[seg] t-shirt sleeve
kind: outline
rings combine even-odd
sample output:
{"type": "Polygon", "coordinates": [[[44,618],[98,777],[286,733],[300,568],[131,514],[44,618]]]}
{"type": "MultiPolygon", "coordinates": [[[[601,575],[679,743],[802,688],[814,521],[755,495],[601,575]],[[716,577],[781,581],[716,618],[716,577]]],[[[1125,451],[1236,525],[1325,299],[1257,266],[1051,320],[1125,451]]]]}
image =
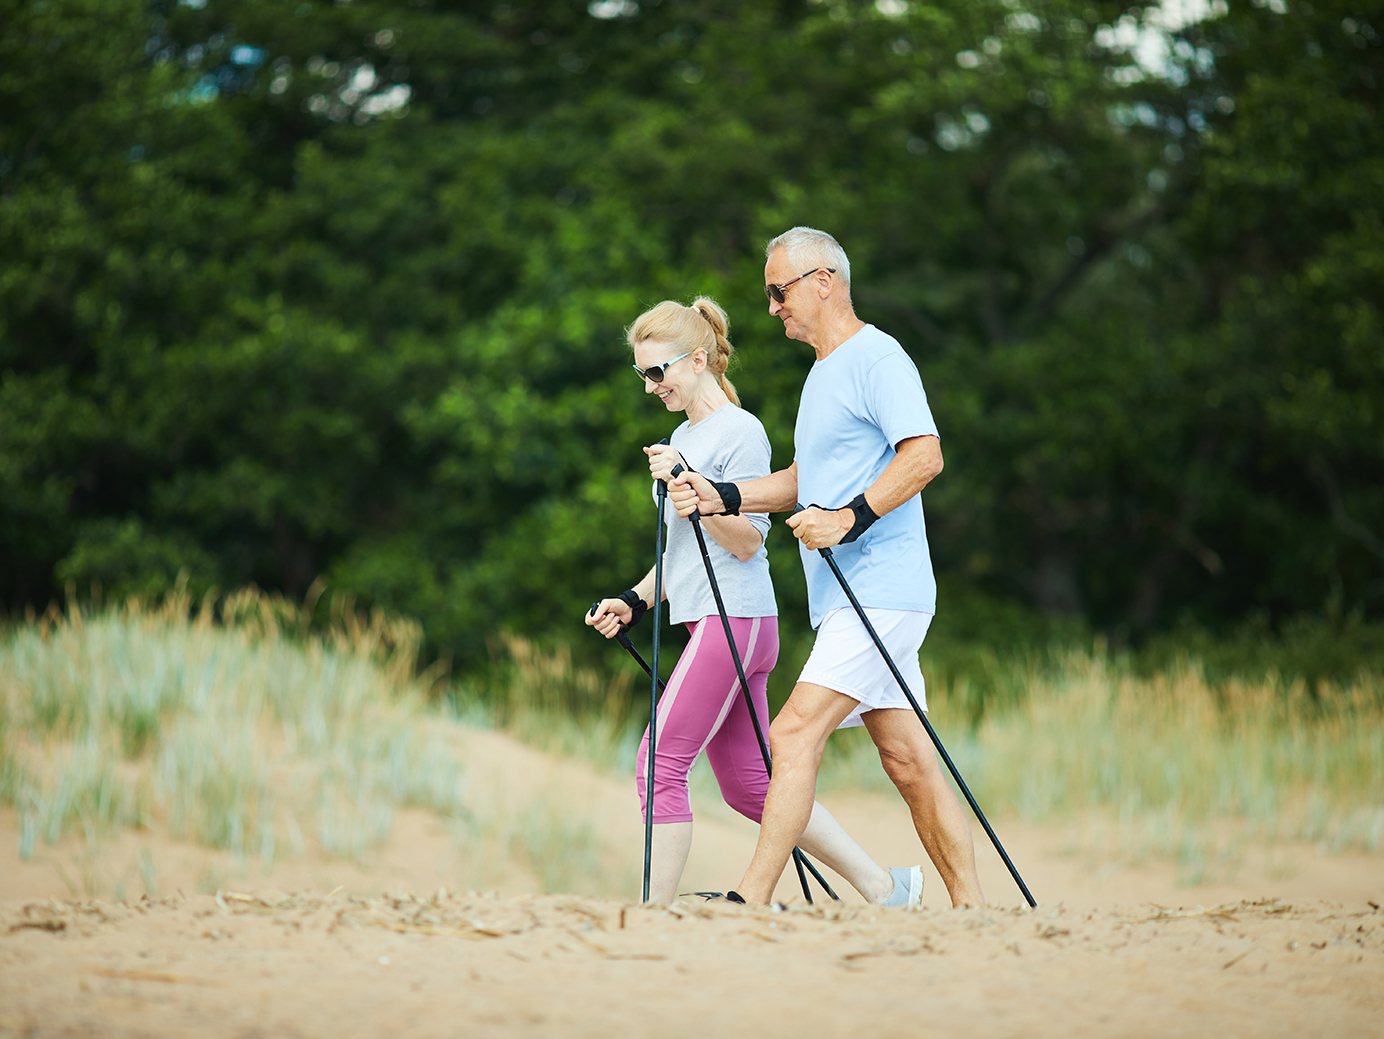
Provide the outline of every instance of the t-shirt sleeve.
{"type": "MultiPolygon", "coordinates": [[[[771,450],[769,441],[762,425],[759,421],[746,413],[745,417],[748,421],[737,423],[723,455],[725,463],[719,480],[723,482],[742,482],[763,478],[771,473],[771,450]]],[[[771,523],[768,513],[743,513],[763,536],[767,536],[771,523]]]]}
{"type": "Polygon", "coordinates": [[[896,448],[902,440],[920,436],[940,436],[916,367],[906,354],[899,350],[889,352],[872,366],[866,378],[865,399],[868,417],[884,433],[890,445],[896,448]]]}

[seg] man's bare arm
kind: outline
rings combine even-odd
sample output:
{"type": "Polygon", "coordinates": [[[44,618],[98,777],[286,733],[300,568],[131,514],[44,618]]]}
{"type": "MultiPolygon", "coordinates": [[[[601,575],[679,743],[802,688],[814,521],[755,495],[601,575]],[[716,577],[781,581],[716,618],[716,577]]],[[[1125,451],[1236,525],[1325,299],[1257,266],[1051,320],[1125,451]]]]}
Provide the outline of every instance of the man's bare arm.
{"type": "Polygon", "coordinates": [[[797,471],[795,462],[789,467],[762,478],[737,484],[741,497],[740,513],[768,513],[791,512],[797,503],[797,471]]]}
{"type": "Polygon", "coordinates": [[[895,457],[876,481],[865,493],[866,501],[877,515],[882,516],[919,494],[944,468],[939,437],[929,435],[905,439],[897,445],[895,457]]]}
{"type": "MultiPolygon", "coordinates": [[[[795,461],[791,466],[762,478],[735,484],[741,496],[740,513],[767,513],[791,511],[797,503],[797,472],[795,461]]],[[[680,516],[688,516],[695,509],[707,516],[724,513],[724,503],[713,485],[698,473],[683,472],[669,484],[670,497],[680,516]]]]}

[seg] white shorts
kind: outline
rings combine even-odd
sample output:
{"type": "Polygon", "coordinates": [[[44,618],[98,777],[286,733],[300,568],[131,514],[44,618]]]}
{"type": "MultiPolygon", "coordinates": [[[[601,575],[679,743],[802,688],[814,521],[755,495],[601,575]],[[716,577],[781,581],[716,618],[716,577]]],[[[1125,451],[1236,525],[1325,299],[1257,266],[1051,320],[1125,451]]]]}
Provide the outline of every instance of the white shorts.
{"type": "MultiPolygon", "coordinates": [[[[799,677],[799,681],[823,686],[859,701],[859,705],[837,728],[863,725],[862,714],[875,709],[912,709],[910,704],[853,607],[846,606],[829,612],[819,627],[812,651],[799,677]]],[[[921,708],[926,711],[925,682],[919,666],[918,653],[934,615],[924,612],[866,607],[865,612],[921,708]]]]}

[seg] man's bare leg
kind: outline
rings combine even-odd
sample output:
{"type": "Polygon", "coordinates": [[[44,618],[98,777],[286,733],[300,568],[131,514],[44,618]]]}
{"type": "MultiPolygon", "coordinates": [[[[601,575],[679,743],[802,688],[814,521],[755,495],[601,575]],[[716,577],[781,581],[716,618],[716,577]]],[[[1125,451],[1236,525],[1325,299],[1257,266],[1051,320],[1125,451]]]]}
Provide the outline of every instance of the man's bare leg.
{"type": "Polygon", "coordinates": [[[925,730],[911,709],[882,709],[865,712],[862,718],[879,751],[882,765],[909,807],[918,836],[946,886],[954,906],[985,904],[976,869],[974,845],[966,814],[949,784],[925,730]]]}
{"type": "Polygon", "coordinates": [[[858,705],[858,701],[821,686],[798,682],[784,707],[769,727],[773,772],[766,798],[756,851],[737,891],[749,904],[767,904],[796,844],[802,836],[812,814],[818,769],[827,737],[858,705]]]}

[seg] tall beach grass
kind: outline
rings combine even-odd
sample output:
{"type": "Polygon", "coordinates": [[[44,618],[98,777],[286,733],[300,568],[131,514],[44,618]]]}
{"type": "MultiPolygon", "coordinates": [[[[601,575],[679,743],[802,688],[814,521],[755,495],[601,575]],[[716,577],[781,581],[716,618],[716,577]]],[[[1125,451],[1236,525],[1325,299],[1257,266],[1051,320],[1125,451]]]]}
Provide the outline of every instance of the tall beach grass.
{"type": "Polygon", "coordinates": [[[165,824],[171,836],[271,862],[280,850],[313,840],[329,855],[361,858],[385,838],[395,809],[417,805],[460,820],[466,813],[464,770],[449,747],[419,723],[428,708],[428,678],[414,673],[421,631],[407,620],[340,610],[327,630],[308,636],[305,609],[251,589],[199,608],[177,594],[154,608],[136,601],[89,615],[76,607],[12,629],[0,641],[0,803],[10,802],[20,816],[20,857],[30,858],[38,841],[53,843],[74,830],[93,840],[114,827],[165,824]]]}
{"type": "MultiPolygon", "coordinates": [[[[1008,657],[972,646],[967,668],[947,667],[924,655],[931,720],[987,813],[1064,829],[1073,849],[1129,862],[1155,859],[1177,863],[1186,882],[1197,882],[1231,871],[1251,850],[1307,841],[1323,852],[1384,852],[1384,664],[1363,653],[1352,678],[1336,682],[1283,676],[1269,666],[1238,674],[1221,661],[1209,669],[1190,656],[1169,654],[1163,667],[1110,651],[1097,639],[1082,648],[1030,646],[1008,657]]],[[[518,736],[546,749],[579,756],[627,774],[648,713],[643,675],[633,676],[616,653],[607,680],[598,670],[575,667],[566,652],[544,653],[522,640],[510,640],[486,700],[501,706],[494,717],[518,736]]],[[[865,731],[855,728],[832,735],[824,758],[821,790],[892,790],[865,731]]],[[[715,797],[715,786],[701,765],[692,774],[693,787],[715,797]]],[[[791,676],[794,651],[780,664],[791,676]]]]}
{"type": "MultiPolygon", "coordinates": [[[[231,853],[244,869],[308,851],[367,865],[389,837],[398,810],[419,807],[447,820],[458,854],[457,887],[502,883],[518,868],[545,889],[604,895],[635,891],[632,870],[613,862],[602,822],[565,790],[546,787],[516,801],[506,784],[491,785],[467,766],[470,734],[479,726],[497,726],[561,754],[601,760],[613,752],[631,760],[628,679],[611,682],[574,666],[564,654],[542,654],[516,639],[504,648],[504,696],[494,703],[463,682],[443,681],[440,668],[418,670],[421,630],[414,622],[380,613],[358,614],[346,598],[333,602],[328,624],[313,626],[313,601],[300,605],[250,589],[197,604],[177,592],[156,604],[138,601],[90,612],[73,606],[0,631],[0,805],[17,814],[20,858],[74,836],[91,855],[121,828],[152,831],[231,853]]],[[[147,891],[157,890],[157,866],[145,850],[139,872],[147,891]]],[[[85,894],[101,893],[100,882],[89,874],[80,882],[85,894]]]]}
{"type": "MultiPolygon", "coordinates": [[[[1313,841],[1322,852],[1384,850],[1384,674],[1363,668],[1352,682],[1308,688],[1303,681],[1281,681],[1275,676],[1210,682],[1197,662],[1185,658],[1157,674],[1144,674],[1096,649],[1064,653],[1053,665],[1037,671],[1016,663],[1003,681],[1015,691],[1005,707],[988,710],[974,723],[964,683],[928,690],[930,719],[986,812],[1042,824],[1062,823],[1080,835],[1076,846],[1134,861],[1153,858],[1177,861],[1189,883],[1199,881],[1237,864],[1251,848],[1285,842],[1313,841]]],[[[825,788],[888,787],[873,747],[859,731],[834,735],[823,765],[825,788]]]]}
{"type": "MultiPolygon", "coordinates": [[[[0,632],[0,803],[17,813],[21,857],[75,834],[91,846],[120,827],[153,828],[269,866],[280,856],[310,849],[363,862],[387,839],[397,811],[418,806],[451,821],[458,843],[470,848],[477,874],[523,863],[544,888],[613,894],[628,887],[603,850],[600,822],[552,790],[530,805],[504,809],[473,785],[457,741],[458,721],[498,728],[550,753],[587,760],[615,774],[629,774],[647,713],[645,679],[616,656],[610,670],[578,666],[568,653],[510,637],[497,641],[494,665],[485,678],[449,680],[418,671],[419,628],[409,621],[335,605],[329,625],[311,629],[309,609],[251,589],[199,606],[176,594],[157,605],[134,602],[94,612],[71,608],[0,632]]],[[[1102,857],[1172,859],[1192,882],[1234,865],[1251,847],[1312,840],[1322,851],[1384,851],[1384,670],[1362,668],[1351,682],[1307,684],[1268,673],[1245,678],[1208,673],[1186,656],[1155,672],[1111,655],[1099,646],[989,661],[983,711],[965,677],[928,675],[932,721],[988,813],[1062,827],[1102,857]]],[[[821,789],[890,789],[867,738],[854,729],[832,736],[822,770],[821,789]]],[[[694,772],[694,786],[715,793],[703,768],[694,772]]]]}

